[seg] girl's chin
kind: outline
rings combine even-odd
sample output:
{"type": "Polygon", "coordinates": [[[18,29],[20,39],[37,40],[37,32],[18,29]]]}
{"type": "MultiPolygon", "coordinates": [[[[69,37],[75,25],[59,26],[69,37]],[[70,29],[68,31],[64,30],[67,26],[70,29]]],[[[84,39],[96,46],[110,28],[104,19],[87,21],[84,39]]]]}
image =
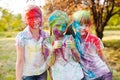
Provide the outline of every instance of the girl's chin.
{"type": "Polygon", "coordinates": [[[63,37],[63,35],[53,35],[57,38],[63,37]]]}
{"type": "Polygon", "coordinates": [[[56,35],[54,36],[56,37],[60,37],[62,36],[56,35]]]}
{"type": "Polygon", "coordinates": [[[33,27],[36,29],[39,28],[39,25],[37,25],[33,27]]]}

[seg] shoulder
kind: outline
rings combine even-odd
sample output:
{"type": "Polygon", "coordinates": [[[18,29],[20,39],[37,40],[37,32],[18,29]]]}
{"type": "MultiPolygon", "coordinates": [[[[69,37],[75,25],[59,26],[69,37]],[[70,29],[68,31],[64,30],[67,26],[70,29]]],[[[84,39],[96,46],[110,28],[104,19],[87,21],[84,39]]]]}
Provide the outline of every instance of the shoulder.
{"type": "Polygon", "coordinates": [[[98,39],[98,37],[97,36],[93,34],[89,34],[89,37],[96,39],[98,39]]]}
{"type": "Polygon", "coordinates": [[[28,32],[26,27],[25,29],[17,34],[16,38],[20,38],[21,39],[28,36],[28,32]]]}
{"type": "Polygon", "coordinates": [[[25,33],[22,31],[18,33],[16,37],[17,38],[22,38],[23,37],[25,33]]]}
{"type": "Polygon", "coordinates": [[[88,38],[91,39],[95,40],[99,40],[99,39],[96,35],[92,34],[89,34],[88,38]]]}
{"type": "Polygon", "coordinates": [[[96,35],[90,34],[90,39],[91,37],[90,42],[95,44],[97,46],[101,46],[102,45],[103,46],[102,40],[98,37],[96,35]]]}
{"type": "Polygon", "coordinates": [[[100,39],[95,35],[93,34],[88,34],[88,35],[85,41],[88,42],[89,42],[93,44],[99,42],[100,39]]]}
{"type": "Polygon", "coordinates": [[[46,32],[44,30],[40,30],[42,31],[40,32],[42,37],[45,38],[50,37],[50,35],[46,32]]]}

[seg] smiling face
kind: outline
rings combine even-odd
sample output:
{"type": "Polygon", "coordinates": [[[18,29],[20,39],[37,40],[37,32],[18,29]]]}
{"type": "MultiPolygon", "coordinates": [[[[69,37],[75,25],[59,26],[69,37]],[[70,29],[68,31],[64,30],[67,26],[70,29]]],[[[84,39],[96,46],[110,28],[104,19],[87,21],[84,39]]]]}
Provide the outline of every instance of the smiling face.
{"type": "MultiPolygon", "coordinates": [[[[90,31],[91,21],[90,16],[90,12],[86,10],[80,10],[82,11],[78,11],[73,14],[73,19],[74,21],[80,23],[78,26],[77,23],[74,23],[77,25],[74,25],[76,31],[81,33],[79,34],[82,36],[86,36],[89,31],[90,31]]],[[[73,29],[73,31],[74,31],[74,30],[73,29]]]]}
{"type": "Polygon", "coordinates": [[[89,31],[89,29],[88,24],[82,24],[80,27],[79,31],[81,35],[86,35],[89,31]]]}
{"type": "Polygon", "coordinates": [[[31,10],[27,13],[26,14],[26,22],[29,26],[30,28],[35,29],[41,27],[42,23],[42,17],[41,13],[36,10],[37,9],[33,9],[31,10]]]}
{"type": "Polygon", "coordinates": [[[60,25],[55,25],[53,28],[53,33],[56,38],[63,37],[63,32],[61,30],[62,26],[60,25]]]}
{"type": "Polygon", "coordinates": [[[90,30],[90,18],[87,16],[82,16],[81,20],[80,21],[81,24],[79,32],[82,34],[80,35],[86,35],[90,30]]]}

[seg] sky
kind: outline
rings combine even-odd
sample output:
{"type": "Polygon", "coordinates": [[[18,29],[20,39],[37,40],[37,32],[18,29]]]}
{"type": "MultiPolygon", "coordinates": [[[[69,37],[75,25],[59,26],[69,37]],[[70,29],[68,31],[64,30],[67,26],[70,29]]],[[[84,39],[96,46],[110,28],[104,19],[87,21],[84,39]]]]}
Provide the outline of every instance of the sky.
{"type": "MultiPolygon", "coordinates": [[[[14,14],[16,14],[21,13],[25,5],[27,0],[0,0],[0,7],[2,7],[6,9],[7,9],[14,14]]],[[[44,0],[35,0],[35,2],[33,2],[37,5],[41,5],[42,7],[45,3],[44,0]]]]}
{"type": "MultiPolygon", "coordinates": [[[[21,13],[25,5],[27,0],[0,0],[0,7],[2,7],[9,10],[9,11],[12,12],[13,14],[18,14],[18,13],[21,13]]],[[[45,0],[35,0],[35,2],[34,3],[38,5],[41,5],[41,6],[45,5],[45,0]]],[[[104,0],[100,0],[101,3],[103,3],[104,0]]],[[[2,14],[0,13],[0,15],[2,14]]],[[[29,0],[30,1],[30,0],[29,0]]],[[[31,0],[32,1],[32,0],[31,0]]]]}

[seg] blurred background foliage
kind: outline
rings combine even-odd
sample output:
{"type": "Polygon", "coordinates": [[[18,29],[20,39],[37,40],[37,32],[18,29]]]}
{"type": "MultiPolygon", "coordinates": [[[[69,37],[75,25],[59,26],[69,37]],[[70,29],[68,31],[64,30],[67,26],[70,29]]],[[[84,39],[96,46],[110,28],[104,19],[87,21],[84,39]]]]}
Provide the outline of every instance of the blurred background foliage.
{"type": "Polygon", "coordinates": [[[21,14],[17,14],[15,15],[10,12],[8,11],[10,10],[4,9],[1,7],[0,8],[0,14],[1,12],[0,21],[0,32],[8,32],[15,31],[19,31],[23,30],[24,26],[24,24],[21,19],[21,14]]]}
{"type": "MultiPolygon", "coordinates": [[[[50,13],[57,9],[65,11],[69,16],[71,21],[72,19],[72,17],[71,17],[73,13],[74,12],[78,10],[81,10],[86,9],[90,11],[92,16],[92,20],[94,28],[94,32],[95,31],[97,36],[102,39],[103,37],[103,35],[104,29],[111,30],[111,29],[114,30],[120,30],[120,1],[118,0],[103,0],[103,2],[100,1],[102,0],[46,0],[46,2],[45,6],[41,7],[43,10],[44,27],[45,29],[49,29],[49,27],[47,23],[47,18],[49,17],[50,13]]],[[[5,9],[4,10],[1,6],[0,8],[0,32],[7,32],[5,31],[9,32],[12,31],[12,32],[16,31],[20,31],[24,29],[25,28],[25,24],[22,22],[21,18],[21,14],[15,14],[17,15],[12,14],[9,10],[5,9]]],[[[28,2],[32,0],[28,0],[27,0],[28,2]]],[[[33,0],[34,1],[36,0],[33,0]]]]}
{"type": "MultiPolygon", "coordinates": [[[[90,11],[92,16],[92,21],[95,28],[94,29],[96,33],[97,36],[101,39],[103,38],[103,34],[104,28],[108,25],[110,24],[108,24],[109,20],[111,24],[111,22],[115,24],[113,25],[119,25],[120,27],[120,22],[119,24],[120,19],[120,1],[118,0],[47,0],[46,3],[45,7],[43,8],[45,9],[47,14],[51,13],[52,12],[57,9],[65,11],[70,17],[71,21],[72,19],[72,14],[76,11],[81,10],[85,10],[85,9],[90,11]],[[117,20],[114,21],[116,22],[112,22],[113,20],[110,21],[111,18],[114,16],[114,18],[116,14],[117,15],[118,13],[118,17],[119,19],[117,20]]],[[[47,18],[49,16],[48,14],[47,18]]]]}

